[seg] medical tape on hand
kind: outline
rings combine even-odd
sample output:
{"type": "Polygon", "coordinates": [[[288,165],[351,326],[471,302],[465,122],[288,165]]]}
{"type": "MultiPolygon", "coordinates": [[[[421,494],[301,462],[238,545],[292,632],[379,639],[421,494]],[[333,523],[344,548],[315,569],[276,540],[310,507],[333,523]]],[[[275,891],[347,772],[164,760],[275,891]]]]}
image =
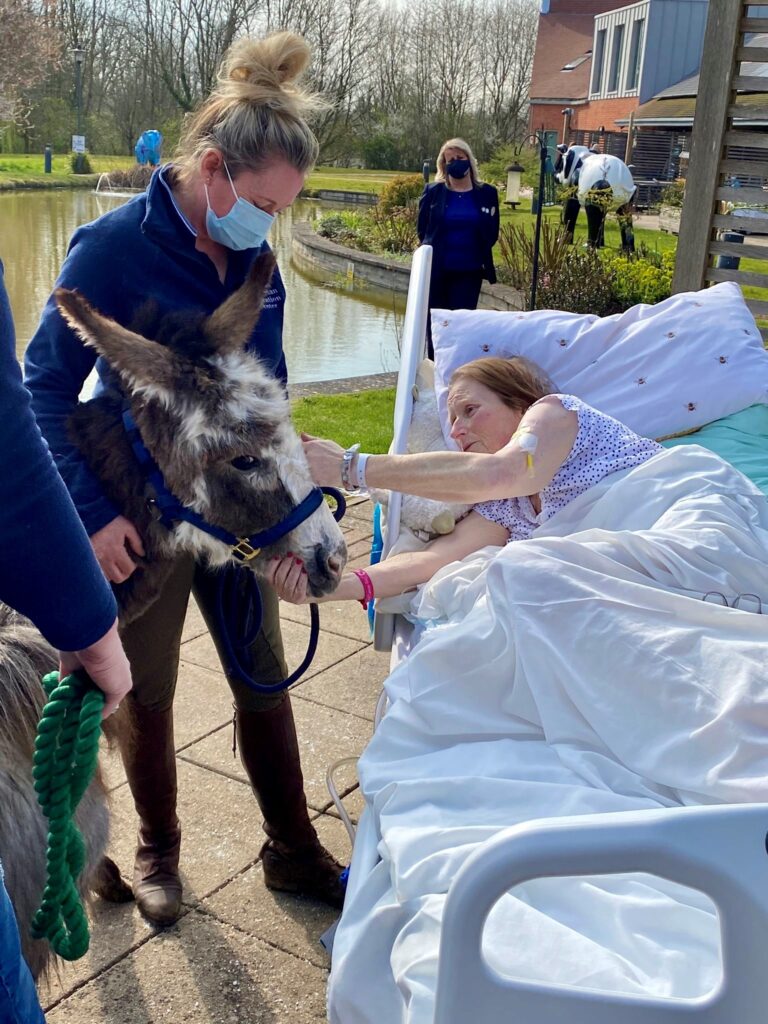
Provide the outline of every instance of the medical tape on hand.
{"type": "Polygon", "coordinates": [[[521,427],[515,433],[512,439],[517,441],[519,447],[526,455],[526,462],[529,473],[532,474],[534,469],[534,462],[533,457],[538,445],[538,436],[528,427],[521,427]]]}

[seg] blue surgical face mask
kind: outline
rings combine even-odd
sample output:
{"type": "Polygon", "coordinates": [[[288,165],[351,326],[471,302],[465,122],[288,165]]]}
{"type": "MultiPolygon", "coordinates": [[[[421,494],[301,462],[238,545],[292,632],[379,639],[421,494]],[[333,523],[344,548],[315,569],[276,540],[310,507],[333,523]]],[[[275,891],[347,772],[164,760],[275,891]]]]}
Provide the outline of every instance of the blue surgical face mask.
{"type": "Polygon", "coordinates": [[[207,205],[206,220],[206,229],[209,237],[214,241],[232,250],[242,250],[261,247],[274,221],[275,217],[248,202],[237,194],[226,163],[223,163],[236,200],[231,209],[224,216],[218,217],[211,208],[207,184],[205,188],[207,205]]]}
{"type": "Polygon", "coordinates": [[[469,160],[462,158],[455,158],[447,163],[446,168],[449,175],[455,179],[460,179],[466,176],[470,169],[471,165],[469,160]]]}

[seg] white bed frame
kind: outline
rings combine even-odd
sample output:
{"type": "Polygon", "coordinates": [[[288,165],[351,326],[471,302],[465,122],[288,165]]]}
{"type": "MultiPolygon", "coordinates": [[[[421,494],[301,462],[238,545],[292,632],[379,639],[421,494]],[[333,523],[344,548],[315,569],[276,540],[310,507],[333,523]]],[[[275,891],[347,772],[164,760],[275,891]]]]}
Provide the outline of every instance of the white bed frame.
{"type": "MultiPolygon", "coordinates": [[[[503,1021],[527,1024],[680,1024],[684,1019],[699,1024],[765,1024],[768,1014],[768,804],[701,807],[544,819],[516,826],[489,840],[469,858],[450,886],[444,910],[436,991],[435,1024],[498,1024],[503,1021]],[[484,923],[495,902],[514,885],[536,878],[645,871],[700,890],[714,900],[720,919],[723,966],[722,981],[714,991],[694,1000],[637,998],[568,987],[533,984],[502,977],[484,959],[481,946],[484,923]]],[[[395,406],[394,453],[405,452],[417,368],[424,355],[428,295],[432,253],[428,245],[415,252],[408,295],[395,406]]],[[[376,827],[366,808],[356,834],[348,884],[348,899],[352,899],[378,860],[376,827]]],[[[399,616],[376,613],[373,639],[377,650],[391,650],[393,667],[409,654],[410,626],[399,616]]],[[[401,495],[392,493],[381,555],[385,558],[399,534],[401,495]]]]}

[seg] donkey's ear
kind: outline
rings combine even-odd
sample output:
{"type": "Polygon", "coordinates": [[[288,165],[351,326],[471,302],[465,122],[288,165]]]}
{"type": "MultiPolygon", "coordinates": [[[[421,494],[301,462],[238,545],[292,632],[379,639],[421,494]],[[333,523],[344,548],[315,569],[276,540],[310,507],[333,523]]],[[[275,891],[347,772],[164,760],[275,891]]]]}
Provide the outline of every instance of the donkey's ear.
{"type": "Polygon", "coordinates": [[[97,350],[120,376],[131,391],[141,388],[172,390],[174,378],[174,357],[170,350],[127,329],[96,311],[81,294],[75,291],[59,288],[53,294],[60,312],[69,325],[87,345],[97,350]]]}
{"type": "Polygon", "coordinates": [[[272,252],[268,252],[254,260],[244,284],[220,305],[204,322],[204,332],[218,352],[240,351],[244,348],[252,333],[259,316],[265,296],[276,266],[276,260],[272,252]]]}

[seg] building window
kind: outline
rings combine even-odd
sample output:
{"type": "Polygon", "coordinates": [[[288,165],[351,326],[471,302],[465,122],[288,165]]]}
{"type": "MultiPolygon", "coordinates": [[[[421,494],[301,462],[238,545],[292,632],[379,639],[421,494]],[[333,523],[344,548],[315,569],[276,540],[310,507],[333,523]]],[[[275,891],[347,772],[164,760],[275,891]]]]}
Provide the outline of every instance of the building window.
{"type": "Polygon", "coordinates": [[[567,72],[573,71],[579,67],[589,59],[591,55],[591,50],[573,60],[568,62],[561,70],[567,72]]]}
{"type": "Polygon", "coordinates": [[[593,65],[592,84],[591,89],[592,93],[599,93],[602,87],[603,65],[605,53],[606,29],[600,29],[597,33],[593,61],[593,65]]]}
{"type": "Polygon", "coordinates": [[[616,92],[618,88],[619,78],[619,72],[621,64],[625,24],[619,24],[614,27],[609,81],[608,88],[608,92],[616,92]]]}
{"type": "Polygon", "coordinates": [[[638,88],[642,53],[642,49],[644,26],[645,19],[641,18],[634,21],[632,30],[629,59],[625,84],[626,90],[632,90],[638,88]]]}

